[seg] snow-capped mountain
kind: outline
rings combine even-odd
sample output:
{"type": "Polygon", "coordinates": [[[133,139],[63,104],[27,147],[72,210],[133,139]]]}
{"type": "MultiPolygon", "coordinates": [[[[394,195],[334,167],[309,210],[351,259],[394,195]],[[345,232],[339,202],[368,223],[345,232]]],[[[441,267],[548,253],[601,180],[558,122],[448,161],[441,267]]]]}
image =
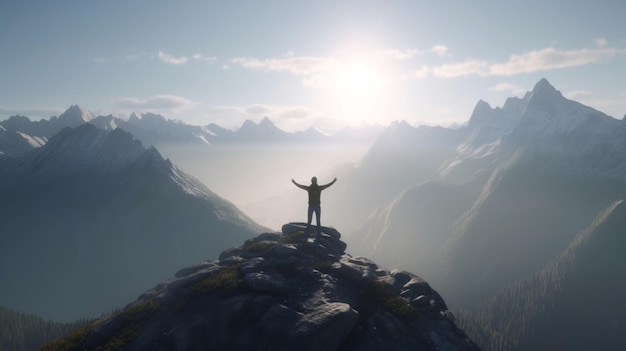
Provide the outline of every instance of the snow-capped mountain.
{"type": "Polygon", "coordinates": [[[8,130],[0,125],[0,157],[3,157],[17,155],[32,149],[43,145],[47,141],[45,138],[37,137],[33,137],[24,133],[8,130]]]}
{"type": "MultiPolygon", "coordinates": [[[[388,127],[361,162],[340,178],[350,177],[352,187],[343,188],[331,200],[337,209],[360,208],[361,223],[366,223],[349,234],[356,251],[389,266],[420,270],[420,274],[433,283],[452,306],[473,309],[484,303],[483,312],[491,324],[477,326],[483,333],[494,325],[516,325],[514,341],[532,344],[531,349],[553,349],[555,343],[543,344],[527,332],[530,324],[541,334],[550,334],[556,327],[549,324],[532,325],[541,321],[571,319],[558,313],[577,308],[575,303],[562,303],[556,311],[550,301],[572,301],[581,294],[561,289],[560,283],[547,283],[540,280],[555,272],[556,262],[563,262],[558,271],[567,271],[571,287],[576,276],[593,276],[597,286],[613,289],[613,279],[605,273],[607,262],[597,265],[588,257],[582,262],[558,259],[571,247],[598,254],[612,248],[595,240],[579,243],[582,234],[601,225],[603,234],[618,238],[624,231],[619,226],[604,224],[603,214],[626,197],[626,127],[624,123],[594,109],[566,98],[544,79],[522,98],[509,98],[502,108],[492,108],[482,101],[477,104],[467,125],[458,129],[428,129],[399,124],[388,127]],[[546,299],[526,299],[521,291],[508,293],[505,303],[490,300],[499,291],[521,287],[528,295],[540,291],[546,299]],[[498,306],[520,306],[520,310],[532,311],[538,309],[546,313],[539,317],[526,313],[520,316],[498,306]],[[390,184],[401,190],[375,195],[390,184]],[[524,323],[515,324],[513,319],[524,319],[524,323]]],[[[559,329],[559,335],[575,335],[581,350],[591,343],[585,338],[586,328],[581,325],[565,330],[559,329]]],[[[602,312],[596,318],[614,318],[612,339],[626,331],[624,318],[602,312]]],[[[501,345],[514,342],[503,336],[508,332],[491,330],[485,340],[501,345]]],[[[624,307],[619,299],[612,295],[602,304],[624,307]]],[[[613,264],[623,266],[626,262],[612,254],[613,264]]],[[[626,290],[619,284],[616,288],[623,294],[626,290]]],[[[621,222],[613,217],[608,223],[621,222]]],[[[359,218],[350,218],[358,224],[359,218]]]]}
{"type": "Polygon", "coordinates": [[[502,161],[520,148],[528,149],[534,148],[553,153],[555,158],[560,158],[564,167],[569,167],[569,171],[575,173],[602,174],[615,177],[626,177],[626,127],[623,122],[594,109],[563,97],[546,79],[542,79],[522,98],[509,98],[502,108],[492,108],[485,102],[478,103],[469,121],[467,131],[470,135],[459,147],[459,156],[449,163],[446,172],[455,173],[454,167],[463,167],[467,163],[476,163],[478,159],[502,161]]]}
{"type": "Polygon", "coordinates": [[[0,304],[19,310],[31,312],[56,320],[73,320],[80,317],[94,316],[117,307],[149,286],[170,275],[179,266],[216,256],[221,250],[264,230],[231,204],[163,158],[155,148],[145,149],[139,141],[123,130],[103,131],[87,123],[74,128],[66,128],[53,137],[43,146],[19,156],[0,159],[0,239],[3,243],[0,247],[0,304]]]}
{"type": "Polygon", "coordinates": [[[32,137],[49,138],[65,127],[75,127],[84,123],[90,123],[104,130],[123,129],[129,132],[148,146],[155,146],[160,149],[165,146],[180,145],[187,145],[208,146],[213,144],[230,143],[263,143],[331,143],[348,144],[373,139],[383,128],[378,126],[355,128],[347,128],[331,135],[314,128],[305,131],[293,132],[287,132],[280,129],[267,117],[263,118],[258,124],[248,119],[238,128],[234,130],[224,128],[213,123],[205,126],[190,125],[178,120],[172,120],[158,114],[134,112],[126,119],[111,115],[94,117],[93,113],[77,105],[73,105],[58,117],[54,116],[49,119],[43,119],[39,121],[31,121],[28,117],[20,116],[13,116],[4,121],[0,121],[0,125],[9,131],[18,132],[32,137]]]}

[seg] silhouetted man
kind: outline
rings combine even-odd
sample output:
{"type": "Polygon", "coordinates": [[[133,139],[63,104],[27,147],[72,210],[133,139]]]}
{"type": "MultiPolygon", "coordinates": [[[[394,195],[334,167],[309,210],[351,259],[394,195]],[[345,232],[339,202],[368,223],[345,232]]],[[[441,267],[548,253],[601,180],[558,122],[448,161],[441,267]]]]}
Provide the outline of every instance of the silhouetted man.
{"type": "Polygon", "coordinates": [[[312,220],[312,216],[314,212],[316,214],[317,226],[317,234],[319,238],[321,231],[320,219],[321,211],[320,201],[321,195],[321,191],[329,187],[334,184],[338,180],[335,178],[329,183],[325,185],[317,185],[317,177],[312,177],[311,181],[311,185],[307,186],[299,184],[292,178],[292,182],[298,187],[307,191],[308,193],[308,217],[307,224],[306,237],[308,238],[310,231],[310,227],[312,220]]]}

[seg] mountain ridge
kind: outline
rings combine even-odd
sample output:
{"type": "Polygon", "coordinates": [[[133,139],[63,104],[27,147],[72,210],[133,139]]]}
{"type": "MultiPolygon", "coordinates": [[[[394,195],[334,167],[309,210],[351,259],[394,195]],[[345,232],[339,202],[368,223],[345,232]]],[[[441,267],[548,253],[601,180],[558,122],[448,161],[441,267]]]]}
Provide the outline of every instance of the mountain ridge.
{"type": "Polygon", "coordinates": [[[29,136],[42,138],[44,142],[65,127],[75,127],[84,123],[90,123],[104,130],[123,129],[131,133],[145,144],[160,147],[169,144],[182,144],[210,146],[214,144],[229,143],[345,143],[358,142],[376,136],[382,127],[345,128],[333,134],[325,133],[313,128],[302,131],[288,132],[279,128],[266,116],[258,124],[249,119],[244,121],[240,127],[233,129],[224,128],[214,123],[199,126],[187,124],[179,120],[168,119],[161,114],[134,112],[126,119],[111,115],[95,117],[91,111],[77,105],[72,105],[58,117],[54,116],[48,119],[42,119],[38,121],[31,121],[28,117],[16,115],[0,122],[0,126],[10,131],[22,133],[29,136]]]}
{"type": "Polygon", "coordinates": [[[0,213],[4,214],[0,226],[1,247],[0,284],[5,288],[0,291],[0,301],[8,307],[37,314],[52,320],[72,320],[101,313],[115,307],[140,291],[144,285],[162,279],[181,264],[219,253],[218,247],[232,244],[252,235],[263,228],[229,202],[225,200],[163,158],[155,148],[145,149],[142,143],[123,130],[103,131],[90,124],[83,124],[75,128],[68,128],[53,137],[48,144],[17,157],[0,159],[0,213]]]}
{"type": "MultiPolygon", "coordinates": [[[[347,233],[357,251],[387,265],[393,264],[405,269],[420,267],[422,275],[439,289],[453,309],[462,308],[470,309],[489,299],[505,286],[526,279],[566,248],[577,233],[592,225],[595,217],[603,209],[626,195],[626,130],[623,123],[595,109],[567,99],[545,79],[522,98],[509,98],[503,107],[493,108],[483,101],[478,102],[467,125],[456,130],[441,130],[437,140],[430,141],[437,133],[420,134],[428,130],[406,127],[396,135],[390,127],[385,137],[389,142],[374,145],[360,164],[340,177],[365,180],[348,191],[335,195],[336,208],[361,206],[363,214],[372,214],[363,226],[347,233]],[[374,202],[363,195],[388,182],[395,183],[399,189],[385,194],[387,201],[374,202]],[[415,175],[400,182],[396,174],[386,177],[386,173],[401,172],[415,175]],[[377,167],[382,169],[376,178],[366,179],[377,167]],[[422,163],[415,156],[430,148],[422,163]],[[340,202],[345,198],[360,198],[357,203],[340,202]],[[412,142],[394,144],[405,139],[412,142]]],[[[589,349],[594,340],[586,338],[584,323],[567,323],[568,310],[577,309],[576,298],[581,299],[582,282],[577,285],[569,292],[547,291],[561,296],[558,309],[551,309],[532,330],[545,337],[546,345],[525,329],[520,338],[496,350],[523,350],[521,343],[532,343],[531,349],[556,349],[559,342],[548,334],[569,335],[572,341],[566,344],[574,350],[589,349]],[[548,320],[570,325],[572,330],[549,324],[548,320]]],[[[592,258],[567,268],[575,275],[586,275],[598,291],[611,288],[613,279],[595,268],[602,261],[597,250],[592,258]]],[[[602,335],[615,344],[624,320],[597,304],[583,310],[596,318],[612,318],[612,331],[602,335]]],[[[487,329],[491,323],[508,324],[520,317],[507,312],[493,312],[491,322],[481,323],[487,329]]],[[[607,225],[604,230],[615,238],[624,231],[617,225],[607,225]]],[[[517,294],[517,298],[506,302],[524,308],[527,301],[517,294]]],[[[623,313],[625,307],[614,297],[611,302],[623,313]]],[[[532,285],[525,291],[530,294],[545,287],[532,285]]],[[[618,256],[612,255],[611,262],[616,265],[623,265],[618,256]]],[[[499,340],[505,340],[507,335],[499,335],[499,340]]],[[[623,213],[623,204],[616,208],[623,213]]]]}

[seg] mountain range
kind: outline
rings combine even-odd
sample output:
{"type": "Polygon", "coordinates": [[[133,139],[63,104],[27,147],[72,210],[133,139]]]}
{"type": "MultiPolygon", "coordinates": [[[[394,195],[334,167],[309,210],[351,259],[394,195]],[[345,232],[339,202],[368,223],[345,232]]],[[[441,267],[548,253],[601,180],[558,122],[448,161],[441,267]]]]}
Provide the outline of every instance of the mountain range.
{"type": "MultiPolygon", "coordinates": [[[[330,164],[323,175],[334,174],[340,180],[323,195],[324,222],[342,229],[353,253],[371,258],[384,266],[419,272],[445,299],[470,337],[486,350],[571,349],[623,349],[619,336],[626,332],[626,308],[621,300],[626,288],[619,280],[625,263],[620,252],[623,242],[624,199],[626,192],[626,123],[565,97],[544,78],[522,97],[510,97],[500,108],[479,100],[466,125],[453,128],[425,126],[414,127],[405,122],[395,122],[383,130],[369,129],[374,140],[357,162],[334,168],[330,164]]],[[[310,131],[315,136],[312,149],[303,149],[296,145],[308,139],[278,130],[269,119],[246,123],[234,132],[214,125],[195,127],[154,115],[137,114],[126,120],[111,116],[97,117],[74,105],[60,117],[34,122],[18,115],[0,123],[0,150],[5,156],[1,158],[0,173],[11,189],[39,170],[64,161],[60,156],[51,163],[28,161],[50,145],[63,145],[53,137],[65,127],[61,121],[92,124],[114,136],[127,129],[143,143],[171,152],[171,145],[196,145],[222,154],[190,153],[185,165],[204,164],[210,172],[229,175],[227,181],[250,192],[273,182],[289,184],[289,177],[302,168],[311,173],[309,161],[302,162],[302,154],[309,158],[332,139],[310,131]],[[293,150],[293,155],[281,159],[283,150],[293,150]],[[281,167],[268,163],[274,158],[280,159],[281,167]],[[30,167],[28,173],[14,173],[22,167],[30,167]],[[246,157],[254,161],[241,166],[246,157]]],[[[271,199],[257,204],[273,213],[278,203],[289,216],[305,211],[295,203],[296,195],[273,194],[271,199]]],[[[31,196],[20,213],[40,213],[29,209],[41,199],[31,196]]],[[[97,169],[98,162],[88,162],[76,169],[97,169]]],[[[59,167],[54,171],[66,177],[69,167],[59,167]]],[[[74,206],[79,213],[89,206],[74,206]]],[[[184,173],[169,163],[177,175],[184,173]]],[[[331,162],[325,158],[314,166],[331,162]]],[[[21,221],[32,226],[26,215],[21,221]]]]}
{"type": "MultiPolygon", "coordinates": [[[[331,215],[338,208],[351,208],[351,216],[342,216],[340,225],[357,224],[345,236],[356,252],[373,258],[387,266],[417,270],[441,292],[453,309],[462,309],[481,316],[482,335],[479,344],[489,350],[554,349],[561,342],[572,350],[582,350],[594,343],[587,323],[552,324],[569,320],[568,310],[580,310],[580,288],[586,281],[576,282],[576,277],[585,278],[598,292],[610,290],[600,304],[626,312],[617,294],[626,293],[621,283],[605,272],[609,263],[622,267],[626,262],[614,255],[607,257],[623,232],[616,217],[624,205],[608,211],[626,197],[626,124],[592,108],[567,99],[543,78],[522,98],[509,98],[501,108],[493,108],[483,101],[478,102],[467,124],[459,128],[413,127],[405,123],[396,123],[384,131],[361,161],[339,176],[349,185],[327,196],[331,215]],[[602,227],[603,236],[612,238],[581,241],[580,236],[586,231],[596,232],[596,227],[602,227]],[[548,275],[557,265],[567,278],[555,279],[548,275]],[[573,260],[558,259],[565,253],[586,258],[573,260]],[[509,307],[518,306],[514,314],[509,307]],[[566,280],[570,289],[563,289],[566,280]],[[542,311],[536,314],[525,311],[542,311]]],[[[578,317],[612,328],[593,334],[603,336],[606,342],[597,342],[604,349],[617,349],[616,336],[626,331],[626,320],[611,313],[600,313],[596,304],[584,310],[590,315],[578,317]]],[[[466,330],[480,330],[460,322],[466,330]]]]}
{"type": "Polygon", "coordinates": [[[346,128],[333,134],[328,134],[315,128],[294,132],[287,132],[277,127],[269,118],[265,117],[258,124],[248,119],[236,130],[227,129],[213,123],[204,126],[190,125],[177,120],[168,119],[159,114],[134,112],[127,119],[111,115],[95,117],[92,112],[77,105],[71,105],[62,115],[34,121],[25,116],[16,115],[0,122],[0,155],[13,155],[42,145],[51,137],[66,127],[76,127],[85,123],[93,124],[100,129],[109,131],[119,128],[131,133],[145,145],[160,148],[169,145],[197,145],[265,143],[337,143],[342,144],[360,142],[373,139],[382,130],[383,126],[376,126],[357,128],[346,128]]]}
{"type": "MultiPolygon", "coordinates": [[[[88,123],[83,123],[74,128],[66,127],[50,138],[43,146],[21,153],[17,156],[0,158],[0,238],[3,243],[0,247],[0,302],[7,307],[37,314],[49,319],[67,321],[94,316],[117,307],[143,290],[145,286],[162,280],[182,265],[217,255],[223,248],[250,237],[263,229],[234,206],[162,157],[154,147],[146,149],[140,141],[121,129],[105,132],[88,123]]],[[[67,118],[66,114],[53,122],[67,118]]]]}

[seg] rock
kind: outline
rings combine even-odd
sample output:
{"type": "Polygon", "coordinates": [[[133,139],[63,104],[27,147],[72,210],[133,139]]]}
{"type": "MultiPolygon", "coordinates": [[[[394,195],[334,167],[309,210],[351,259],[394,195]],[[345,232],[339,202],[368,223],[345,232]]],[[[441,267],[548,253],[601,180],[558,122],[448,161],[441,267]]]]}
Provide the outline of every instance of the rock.
{"type": "Polygon", "coordinates": [[[288,244],[282,244],[274,247],[274,252],[279,256],[284,257],[296,255],[298,253],[298,249],[294,245],[288,244]]]}
{"type": "Polygon", "coordinates": [[[249,273],[244,276],[245,283],[251,288],[257,291],[269,293],[274,293],[278,294],[285,293],[289,292],[291,289],[290,285],[287,281],[283,279],[278,277],[260,273],[249,273]]]}
{"type": "Polygon", "coordinates": [[[293,343],[293,349],[298,350],[337,350],[354,326],[358,318],[358,312],[352,309],[349,304],[341,303],[329,303],[320,306],[316,309],[302,316],[301,320],[295,325],[294,332],[291,334],[293,339],[298,341],[293,343]]]}
{"type": "Polygon", "coordinates": [[[411,301],[411,305],[418,307],[422,307],[426,306],[430,303],[430,299],[426,296],[424,295],[420,295],[411,301]]]}
{"type": "MultiPolygon", "coordinates": [[[[288,235],[298,231],[302,232],[306,232],[307,228],[307,223],[299,222],[292,222],[287,224],[283,225],[281,229],[282,233],[288,235]]],[[[321,226],[320,231],[323,234],[325,234],[335,239],[340,239],[341,235],[335,228],[329,227],[321,226]]],[[[316,225],[311,225],[311,231],[310,235],[314,236],[317,231],[316,225]]]]}
{"type": "Polygon", "coordinates": [[[245,275],[246,274],[250,273],[259,272],[261,271],[265,262],[264,258],[262,257],[256,257],[248,260],[242,263],[240,267],[240,272],[245,275]]]}
{"type": "Polygon", "coordinates": [[[239,247],[234,247],[236,248],[230,248],[221,252],[219,256],[219,260],[222,261],[230,257],[235,256],[239,256],[243,250],[243,249],[239,247]]]}
{"type": "Polygon", "coordinates": [[[399,338],[406,329],[401,321],[394,315],[388,312],[381,313],[376,313],[371,316],[368,321],[369,327],[374,329],[379,332],[383,333],[385,336],[390,338],[395,339],[399,338]]]}
{"type": "Polygon", "coordinates": [[[211,267],[217,266],[217,264],[213,261],[204,261],[197,265],[196,265],[179,270],[175,275],[175,277],[180,278],[204,269],[211,267]]]}

